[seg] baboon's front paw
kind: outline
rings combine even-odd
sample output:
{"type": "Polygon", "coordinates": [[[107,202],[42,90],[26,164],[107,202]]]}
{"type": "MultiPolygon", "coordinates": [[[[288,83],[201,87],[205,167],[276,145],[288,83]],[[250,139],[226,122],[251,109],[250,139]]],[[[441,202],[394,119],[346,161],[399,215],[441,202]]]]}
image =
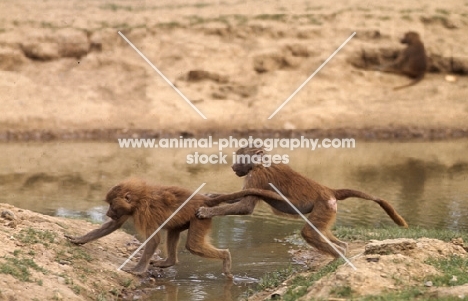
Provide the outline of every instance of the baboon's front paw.
{"type": "Polygon", "coordinates": [[[210,212],[210,208],[205,207],[201,207],[197,210],[196,214],[197,218],[202,219],[212,218],[212,216],[210,212]]]}
{"type": "Polygon", "coordinates": [[[67,235],[66,234],[64,235],[66,239],[70,242],[74,244],[81,245],[85,243],[78,238],[80,237],[78,237],[67,235]]]}

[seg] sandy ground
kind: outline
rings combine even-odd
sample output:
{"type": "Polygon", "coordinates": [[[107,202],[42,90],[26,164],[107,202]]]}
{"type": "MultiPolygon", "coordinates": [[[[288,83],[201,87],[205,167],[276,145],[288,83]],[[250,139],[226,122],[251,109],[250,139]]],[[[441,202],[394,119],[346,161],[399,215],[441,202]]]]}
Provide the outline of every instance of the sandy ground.
{"type": "Polygon", "coordinates": [[[47,216],[0,203],[0,239],[2,243],[0,247],[0,300],[114,300],[119,296],[124,296],[126,291],[132,291],[139,283],[139,279],[125,272],[117,271],[118,265],[138,247],[133,244],[136,240],[130,235],[122,231],[118,231],[95,242],[81,246],[76,246],[70,243],[65,239],[64,234],[75,235],[81,235],[100,226],[85,221],[47,216]]]}
{"type": "Polygon", "coordinates": [[[0,90],[2,109],[0,120],[0,134],[22,130],[147,129],[163,131],[191,131],[246,129],[423,129],[468,129],[468,104],[466,100],[468,65],[467,32],[468,24],[468,2],[460,1],[336,1],[331,5],[326,1],[214,1],[67,1],[49,0],[43,1],[22,0],[0,3],[0,90]],[[431,60],[431,71],[421,83],[416,86],[398,91],[391,88],[410,82],[406,77],[358,69],[363,52],[376,54],[378,59],[384,60],[386,53],[402,49],[399,39],[408,29],[420,32],[431,60]],[[271,119],[267,119],[353,32],[357,33],[340,52],[271,119]],[[122,32],[198,109],[207,119],[203,118],[156,73],[118,33],[122,32]]]}

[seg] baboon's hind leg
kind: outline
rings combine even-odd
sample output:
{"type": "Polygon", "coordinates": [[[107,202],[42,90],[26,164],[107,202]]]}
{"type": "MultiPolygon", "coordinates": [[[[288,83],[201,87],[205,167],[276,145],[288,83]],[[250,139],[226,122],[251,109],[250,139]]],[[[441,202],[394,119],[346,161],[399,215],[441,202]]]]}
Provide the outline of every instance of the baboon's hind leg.
{"type": "MultiPolygon", "coordinates": [[[[330,240],[341,253],[345,254],[347,249],[347,244],[339,240],[333,235],[329,229],[335,220],[336,214],[336,200],[330,200],[328,203],[316,205],[308,218],[311,223],[329,240],[330,240]]],[[[306,224],[300,233],[308,243],[322,252],[330,255],[336,258],[340,256],[330,244],[323,239],[309,224],[306,224]]]]}
{"type": "Polygon", "coordinates": [[[221,259],[223,262],[223,271],[226,277],[231,279],[233,277],[231,273],[231,257],[230,253],[228,249],[218,249],[213,246],[205,239],[211,228],[211,219],[197,219],[195,216],[190,222],[190,226],[188,232],[187,238],[186,247],[191,253],[203,257],[208,258],[221,259]]]}

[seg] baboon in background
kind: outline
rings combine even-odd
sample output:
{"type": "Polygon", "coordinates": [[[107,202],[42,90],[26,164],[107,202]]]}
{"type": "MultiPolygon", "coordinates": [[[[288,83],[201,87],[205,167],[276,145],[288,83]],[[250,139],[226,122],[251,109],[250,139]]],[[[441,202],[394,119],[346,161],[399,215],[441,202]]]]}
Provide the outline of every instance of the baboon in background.
{"type": "Polygon", "coordinates": [[[424,45],[421,40],[419,35],[417,32],[409,31],[403,37],[400,42],[408,45],[399,55],[393,63],[376,68],[381,71],[398,73],[406,75],[414,79],[413,81],[406,85],[395,87],[395,90],[414,85],[423,79],[427,68],[427,58],[424,45]]]}
{"type": "MultiPolygon", "coordinates": [[[[110,205],[106,215],[111,218],[98,229],[93,230],[85,235],[80,237],[65,235],[68,240],[75,244],[84,244],[107,235],[120,228],[128,218],[132,217],[137,231],[147,239],[158,227],[168,219],[193,192],[177,186],[167,186],[149,185],[139,179],[128,179],[110,189],[106,196],[106,202],[110,205]]],[[[180,233],[188,229],[186,248],[192,253],[202,257],[219,259],[223,260],[223,271],[227,278],[231,278],[231,257],[228,249],[215,249],[205,238],[211,228],[211,219],[198,219],[195,214],[198,208],[203,205],[209,200],[215,200],[221,202],[228,201],[251,194],[273,198],[282,199],[279,195],[270,191],[252,189],[224,195],[212,199],[197,193],[164,227],[167,231],[167,259],[155,262],[155,266],[163,268],[173,266],[177,261],[177,248],[180,233]]],[[[160,242],[160,236],[158,232],[146,245],[139,263],[130,271],[136,274],[140,274],[146,271],[151,258],[160,242]]]]}
{"type": "MultiPolygon", "coordinates": [[[[237,158],[242,155],[248,155],[251,159],[246,163],[235,163],[232,167],[237,176],[244,177],[244,189],[259,188],[257,189],[274,190],[268,183],[272,183],[302,214],[309,214],[308,218],[337,248],[345,253],[347,248],[347,244],[337,239],[332,233],[330,228],[335,219],[337,211],[337,201],[352,197],[375,201],[380,205],[396,224],[403,227],[407,227],[407,223],[394,209],[388,202],[356,190],[346,189],[331,189],[303,176],[284,164],[273,164],[269,167],[253,163],[252,156],[257,156],[256,162],[263,162],[259,158],[264,155],[264,150],[259,148],[241,148],[236,153],[237,158]]],[[[286,201],[256,196],[247,196],[232,204],[215,207],[202,207],[197,212],[198,218],[211,218],[215,216],[230,215],[246,215],[252,213],[257,202],[262,199],[272,207],[275,213],[294,215],[298,215],[286,201]]],[[[320,251],[336,258],[340,255],[310,227],[306,224],[301,233],[305,240],[320,251]]],[[[220,199],[213,199],[206,204],[213,206],[221,203],[220,199]]]]}

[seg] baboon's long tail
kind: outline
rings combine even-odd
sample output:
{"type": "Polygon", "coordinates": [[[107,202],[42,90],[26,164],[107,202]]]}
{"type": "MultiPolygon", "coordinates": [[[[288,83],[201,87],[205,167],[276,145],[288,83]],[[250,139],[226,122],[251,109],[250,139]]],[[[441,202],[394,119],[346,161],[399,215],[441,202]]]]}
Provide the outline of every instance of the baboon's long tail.
{"type": "Polygon", "coordinates": [[[342,200],[346,199],[350,197],[354,197],[373,201],[379,204],[382,209],[386,212],[397,225],[407,228],[408,226],[406,222],[396,211],[391,204],[386,201],[372,196],[360,191],[349,189],[338,189],[334,190],[335,196],[337,200],[342,200]]]}

